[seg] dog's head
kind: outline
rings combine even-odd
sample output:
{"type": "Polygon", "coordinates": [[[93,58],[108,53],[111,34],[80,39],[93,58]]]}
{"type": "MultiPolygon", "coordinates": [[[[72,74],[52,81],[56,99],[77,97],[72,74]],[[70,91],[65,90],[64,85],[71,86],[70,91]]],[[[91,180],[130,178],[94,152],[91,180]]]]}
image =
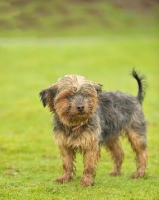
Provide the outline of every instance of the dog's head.
{"type": "Polygon", "coordinates": [[[91,81],[82,76],[77,75],[66,75],[58,80],[56,83],[45,89],[40,92],[41,101],[42,101],[44,108],[47,104],[52,113],[58,115],[63,124],[65,124],[68,126],[77,126],[81,124],[86,123],[87,121],[93,114],[96,109],[98,103],[98,99],[100,94],[102,90],[101,85],[91,81]]]}

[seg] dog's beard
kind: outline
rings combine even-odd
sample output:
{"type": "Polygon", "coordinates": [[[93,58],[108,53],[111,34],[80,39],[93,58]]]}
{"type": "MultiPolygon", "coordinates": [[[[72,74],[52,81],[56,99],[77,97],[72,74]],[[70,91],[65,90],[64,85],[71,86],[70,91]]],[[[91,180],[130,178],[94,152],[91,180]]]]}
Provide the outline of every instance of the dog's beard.
{"type": "Polygon", "coordinates": [[[70,127],[75,126],[76,126],[87,123],[88,119],[92,116],[92,113],[87,112],[86,114],[86,112],[80,113],[74,113],[70,111],[69,112],[67,111],[68,112],[58,113],[58,115],[59,117],[63,124],[64,124],[70,127]]]}

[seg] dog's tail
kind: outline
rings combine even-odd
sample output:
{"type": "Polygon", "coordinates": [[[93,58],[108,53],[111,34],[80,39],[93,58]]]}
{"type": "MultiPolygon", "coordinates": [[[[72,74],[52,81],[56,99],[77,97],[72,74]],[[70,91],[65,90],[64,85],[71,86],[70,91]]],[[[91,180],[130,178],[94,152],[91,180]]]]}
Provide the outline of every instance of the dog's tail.
{"type": "Polygon", "coordinates": [[[133,69],[132,74],[133,77],[137,80],[138,86],[138,91],[137,98],[140,103],[141,105],[143,101],[146,93],[147,86],[146,77],[144,75],[140,75],[135,71],[137,70],[133,69]]]}

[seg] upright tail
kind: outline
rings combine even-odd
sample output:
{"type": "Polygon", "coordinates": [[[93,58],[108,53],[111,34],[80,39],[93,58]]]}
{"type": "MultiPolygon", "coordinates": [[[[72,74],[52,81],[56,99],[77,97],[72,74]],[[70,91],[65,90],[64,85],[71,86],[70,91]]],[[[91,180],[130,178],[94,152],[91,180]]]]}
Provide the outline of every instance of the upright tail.
{"type": "Polygon", "coordinates": [[[133,69],[132,74],[133,77],[137,80],[138,86],[138,91],[137,98],[140,103],[141,105],[143,101],[146,93],[147,86],[146,77],[144,75],[140,75],[134,70],[136,69],[133,69]]]}

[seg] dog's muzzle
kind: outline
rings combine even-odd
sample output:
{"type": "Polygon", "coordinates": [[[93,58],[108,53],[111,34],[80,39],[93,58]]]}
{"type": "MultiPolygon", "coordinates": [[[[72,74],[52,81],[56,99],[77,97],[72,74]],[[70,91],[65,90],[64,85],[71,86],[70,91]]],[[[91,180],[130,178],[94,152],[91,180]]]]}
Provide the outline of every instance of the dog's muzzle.
{"type": "Polygon", "coordinates": [[[81,114],[82,114],[84,110],[84,105],[82,104],[78,104],[76,107],[80,115],[81,114]]]}

